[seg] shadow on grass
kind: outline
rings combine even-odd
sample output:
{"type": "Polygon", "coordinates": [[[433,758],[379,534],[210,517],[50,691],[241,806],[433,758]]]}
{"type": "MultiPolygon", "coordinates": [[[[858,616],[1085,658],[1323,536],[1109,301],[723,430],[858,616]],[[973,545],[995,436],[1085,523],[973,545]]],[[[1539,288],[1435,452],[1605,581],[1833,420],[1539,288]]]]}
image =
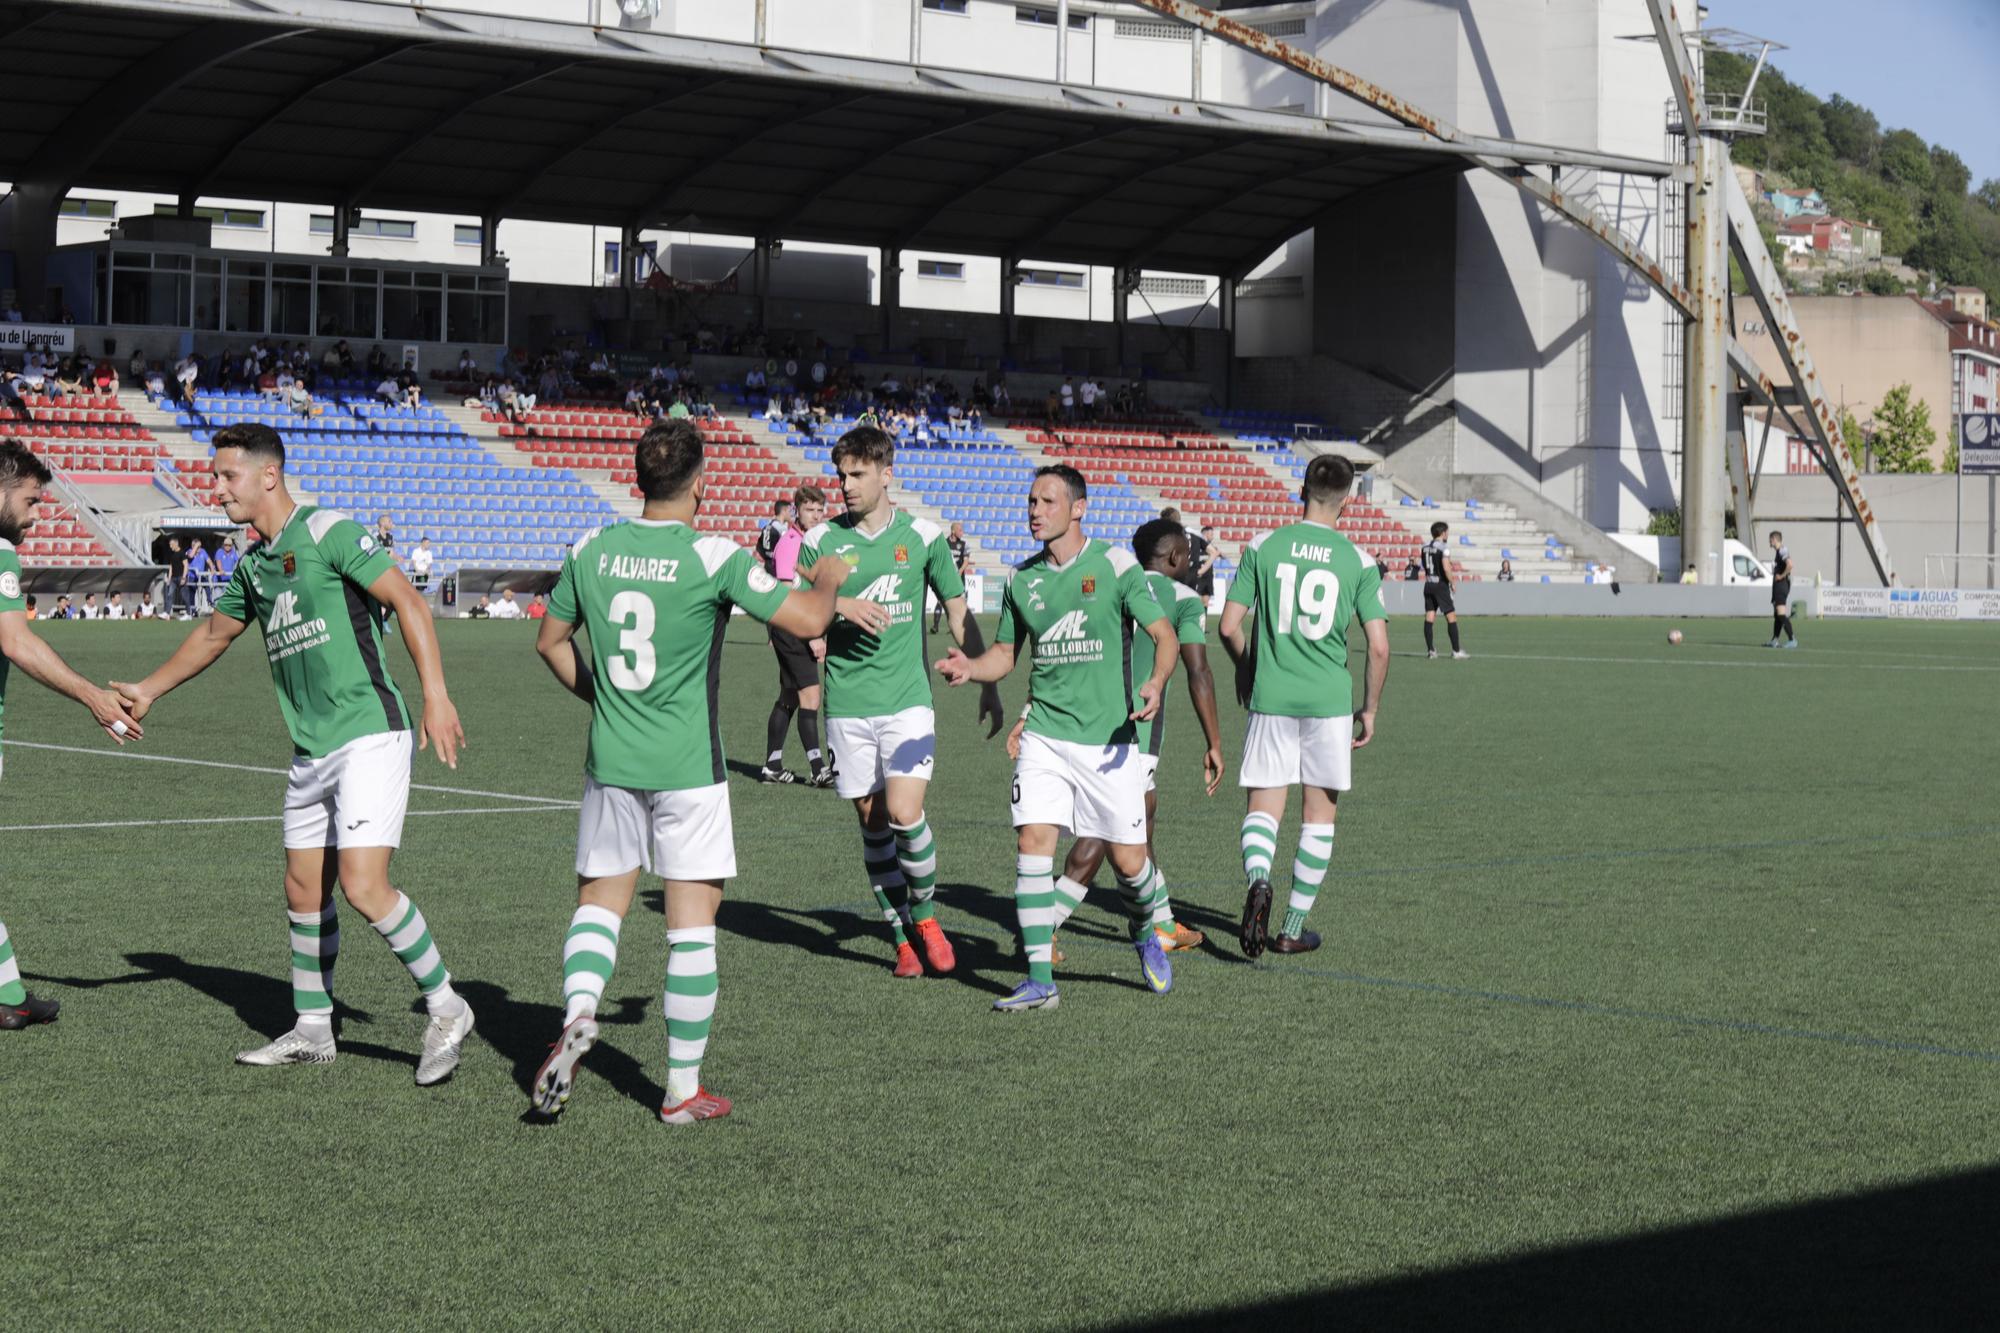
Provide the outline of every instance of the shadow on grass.
{"type": "MultiPolygon", "coordinates": [[[[235,968],[197,963],[172,954],[147,952],[124,954],[125,960],[140,971],[123,976],[95,979],[35,975],[35,979],[86,991],[116,985],[137,985],[177,982],[233,1010],[240,1022],[268,1040],[290,1029],[295,1018],[290,980],[235,968]]],[[[371,1014],[336,1001],[335,1016],[340,1053],[414,1066],[418,1058],[415,1048],[405,1051],[351,1039],[349,1025],[373,1023],[371,1014]]]]}
{"type": "MultiPolygon", "coordinates": [[[[506,989],[489,983],[454,979],[453,985],[473,1007],[478,1017],[475,1033],[512,1065],[513,1078],[525,1098],[529,1094],[535,1077],[562,1028],[564,1011],[561,1005],[515,1000],[506,989]]],[[[654,1112],[662,1103],[666,1089],[650,1077],[643,1062],[615,1047],[608,1038],[600,1040],[584,1059],[578,1078],[595,1077],[654,1112]]],[[[646,1005],[627,1000],[613,1013],[598,1016],[601,1027],[642,1026],[646,1005]]],[[[523,1118],[528,1123],[553,1123],[526,1111],[523,1118]]],[[[665,1031],[654,1033],[664,1061],[665,1031]]]]}
{"type": "MultiPolygon", "coordinates": [[[[887,973],[894,967],[895,955],[886,926],[874,913],[859,913],[846,908],[791,909],[750,901],[725,899],[718,913],[718,926],[731,934],[832,959],[854,963],[887,973]]],[[[1012,960],[991,937],[946,929],[957,961],[947,979],[994,995],[1006,994],[1008,988],[982,974],[1006,968],[1012,960]]]]}
{"type": "Polygon", "coordinates": [[[1164,1330],[1441,1327],[1579,1330],[1976,1327],[1992,1323],[1992,1237],[2000,1222],[2000,1169],[1987,1168],[1918,1182],[1420,1274],[1131,1325],[1164,1330]]]}

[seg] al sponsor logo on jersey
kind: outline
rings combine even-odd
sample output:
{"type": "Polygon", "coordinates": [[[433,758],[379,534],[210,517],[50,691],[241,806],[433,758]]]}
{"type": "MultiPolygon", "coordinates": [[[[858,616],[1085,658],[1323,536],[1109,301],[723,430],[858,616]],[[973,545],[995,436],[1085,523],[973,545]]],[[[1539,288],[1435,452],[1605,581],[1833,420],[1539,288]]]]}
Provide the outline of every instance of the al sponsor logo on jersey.
{"type": "Polygon", "coordinates": [[[1036,661],[1064,664],[1102,660],[1106,643],[1103,639],[1089,634],[1087,613],[1079,609],[1066,612],[1035,639],[1036,661]]]}
{"type": "Polygon", "coordinates": [[[276,595],[264,624],[264,634],[267,656],[274,662],[306,650],[321,646],[331,640],[326,618],[304,619],[298,607],[298,593],[285,589],[276,595]]]}
{"type": "Polygon", "coordinates": [[[877,603],[890,617],[891,623],[898,623],[910,619],[915,613],[913,600],[905,598],[902,589],[903,575],[890,573],[877,576],[867,587],[857,594],[858,599],[877,603]]]}

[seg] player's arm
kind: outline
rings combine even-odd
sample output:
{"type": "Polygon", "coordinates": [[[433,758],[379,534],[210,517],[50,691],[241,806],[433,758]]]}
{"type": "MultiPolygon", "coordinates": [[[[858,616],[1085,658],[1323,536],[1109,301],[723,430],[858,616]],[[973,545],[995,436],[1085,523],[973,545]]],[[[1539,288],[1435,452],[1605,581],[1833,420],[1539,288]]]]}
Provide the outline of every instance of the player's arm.
{"type": "Polygon", "coordinates": [[[1204,770],[1207,794],[1212,796],[1219,788],[1225,769],[1222,752],[1213,675],[1207,661],[1205,644],[1184,642],[1180,646],[1180,657],[1185,668],[1190,699],[1203,727],[1206,743],[1204,770]]]}
{"type": "MultiPolygon", "coordinates": [[[[976,618],[968,613],[963,593],[945,599],[944,603],[949,631],[954,642],[967,658],[976,658],[984,653],[983,635],[976,618]]],[[[989,722],[987,740],[997,734],[1004,720],[1004,708],[996,685],[989,682],[980,692],[978,720],[989,722]]]]}
{"type": "Polygon", "coordinates": [[[823,635],[833,619],[839,589],[852,570],[851,566],[838,556],[823,556],[812,565],[809,572],[809,588],[792,588],[768,619],[770,625],[803,639],[812,639],[823,635]]]}
{"type": "Polygon", "coordinates": [[[99,688],[73,670],[53,647],[35,633],[24,609],[0,612],[0,654],[39,683],[87,707],[100,726],[122,746],[128,736],[135,739],[143,735],[136,713],[128,713],[125,701],[115,688],[99,688]]]}
{"type": "Polygon", "coordinates": [[[968,656],[964,650],[955,646],[945,657],[934,664],[937,671],[954,687],[970,682],[986,684],[997,682],[1010,674],[1016,663],[1016,645],[1011,642],[997,642],[976,656],[968,656]]]}
{"type": "Polygon", "coordinates": [[[142,720],[156,701],[210,667],[246,629],[246,622],[218,609],[195,627],[168,660],[139,682],[112,682],[112,687],[123,697],[133,718],[142,720]]]}
{"type": "Polygon", "coordinates": [[[1389,669],[1390,651],[1386,620],[1372,620],[1364,623],[1364,631],[1367,641],[1367,659],[1364,677],[1364,696],[1358,718],[1352,747],[1361,748],[1374,739],[1377,729],[1376,718],[1389,669]]]}
{"type": "Polygon", "coordinates": [[[1248,638],[1245,625],[1250,606],[1234,600],[1233,596],[1224,606],[1218,632],[1232,661],[1241,663],[1248,654],[1248,638]]]}
{"type": "Polygon", "coordinates": [[[458,751],[466,745],[463,729],[446,687],[441,654],[427,599],[408,581],[391,559],[384,570],[366,586],[371,596],[394,612],[400,623],[404,645],[419,674],[424,708],[418,743],[419,750],[435,745],[438,758],[455,770],[458,751]]]}
{"type": "Polygon", "coordinates": [[[1164,688],[1178,661],[1180,645],[1170,622],[1163,614],[1144,626],[1154,642],[1155,657],[1152,675],[1139,688],[1138,693],[1143,702],[1142,706],[1131,714],[1132,721],[1149,721],[1157,714],[1164,688]]]}
{"type": "Polygon", "coordinates": [[[595,693],[594,675],[574,637],[575,627],[573,623],[550,614],[544,617],[538,630],[536,650],[559,682],[569,691],[587,704],[594,703],[595,693]]]}

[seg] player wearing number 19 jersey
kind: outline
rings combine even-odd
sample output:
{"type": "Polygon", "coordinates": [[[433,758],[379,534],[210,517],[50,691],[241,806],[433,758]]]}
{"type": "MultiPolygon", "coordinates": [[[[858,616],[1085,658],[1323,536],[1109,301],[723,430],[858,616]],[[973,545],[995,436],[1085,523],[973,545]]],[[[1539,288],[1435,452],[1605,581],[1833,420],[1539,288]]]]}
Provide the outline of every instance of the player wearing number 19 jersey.
{"type": "Polygon", "coordinates": [[[644,516],[587,533],[575,542],[562,568],[538,634],[537,649],[562,684],[592,706],[576,861],[578,900],[564,947],[565,1025],[532,1090],[536,1111],[556,1115],[571,1093],[576,1065],[597,1039],[596,1009],[615,964],[619,934],[642,868],[664,879],[669,950],[664,1004],[668,1039],[668,1091],[660,1116],[677,1125],[728,1114],[730,1102],[703,1090],[698,1079],[717,996],[715,917],[725,881],[736,873],[732,822],[718,710],[722,649],[732,607],[806,639],[825,631],[845,565],[836,559],[815,570],[811,591],[790,591],[761,567],[750,551],[723,537],[699,535],[692,526],[705,492],[702,439],[692,423],[682,418],[651,427],[638,441],[635,460],[644,516]],[[586,666],[572,638],[578,624],[588,631],[591,661],[586,666]]]}
{"type": "Polygon", "coordinates": [[[1220,631],[1232,656],[1252,671],[1250,710],[1239,782],[1250,791],[1239,843],[1249,889],[1241,929],[1241,947],[1254,959],[1269,945],[1282,954],[1317,949],[1320,937],[1303,927],[1331,857],[1338,792],[1350,789],[1351,751],[1371,741],[1388,665],[1388,639],[1379,566],[1334,528],[1354,482],[1352,463],[1336,455],[1320,455],[1307,466],[1302,520],[1261,536],[1246,546],[1228,596],[1220,631]],[[1279,826],[1292,784],[1303,786],[1303,820],[1287,914],[1279,938],[1269,942],[1270,882],[1279,826]],[[1356,726],[1347,651],[1347,626],[1358,616],[1369,643],[1366,690],[1356,726]],[[1254,640],[1244,631],[1254,615],[1254,640]]]}
{"type": "Polygon", "coordinates": [[[339,938],[334,883],[391,946],[424,996],[430,1017],[415,1075],[419,1086],[437,1083],[452,1073],[473,1020],[471,1008],[455,992],[422,912],[388,882],[391,853],[400,841],[414,760],[409,710],[384,663],[377,603],[394,611],[423,684],[422,742],[453,768],[464,737],[448,694],[428,606],[363,526],[343,514],[294,502],[284,482],[284,446],[275,429],[254,423],[217,431],[213,463],[218,497],[233,522],[251,524],[262,536],[245,553],[211,614],[147,680],[118,687],[142,717],[155,700],[209,667],[256,619],[294,751],[284,805],[285,878],[296,1027],[266,1045],[237,1055],[243,1064],[326,1063],[335,1058],[331,980],[339,938]]]}
{"type": "MultiPolygon", "coordinates": [[[[832,454],[847,512],[807,532],[800,559],[807,564],[828,553],[853,565],[826,639],[825,682],[828,735],[839,760],[835,783],[838,794],[853,801],[860,822],[867,878],[896,945],[895,977],[916,979],[924,972],[907,934],[915,932],[933,972],[948,973],[955,967],[955,954],[938,921],[933,897],[938,875],[936,843],[925,814],[925,796],[934,771],[935,719],[925,657],[923,614],[926,588],[937,596],[955,642],[973,656],[983,651],[977,622],[966,614],[964,589],[954,556],[937,526],[894,507],[890,496],[894,459],[894,438],[874,426],[859,426],[843,435],[832,454]],[[899,888],[907,893],[903,903],[891,897],[899,888]]],[[[996,689],[988,686],[980,710],[997,724],[1002,713],[996,689]]]]}
{"type": "Polygon", "coordinates": [[[1058,910],[1052,869],[1061,829],[1109,843],[1114,872],[1133,919],[1134,939],[1147,985],[1157,994],[1171,990],[1172,972],[1153,923],[1155,905],[1171,920],[1147,851],[1145,789],[1150,773],[1136,723],[1152,720],[1177,660],[1179,644],[1133,553],[1084,535],[1087,483],[1075,469],[1059,465],[1038,469],[1029,495],[1029,528],[1045,549],[1019,568],[1003,600],[995,646],[973,659],[956,650],[936,665],[951,684],[998,681],[1012,670],[1020,643],[1032,646],[1032,705],[1014,774],[1012,819],[1017,831],[1016,905],[1030,977],[994,1007],[1006,1011],[1056,1007],[1052,938],[1058,910]],[[1135,651],[1141,630],[1152,640],[1150,675],[1134,689],[1135,651]]]}

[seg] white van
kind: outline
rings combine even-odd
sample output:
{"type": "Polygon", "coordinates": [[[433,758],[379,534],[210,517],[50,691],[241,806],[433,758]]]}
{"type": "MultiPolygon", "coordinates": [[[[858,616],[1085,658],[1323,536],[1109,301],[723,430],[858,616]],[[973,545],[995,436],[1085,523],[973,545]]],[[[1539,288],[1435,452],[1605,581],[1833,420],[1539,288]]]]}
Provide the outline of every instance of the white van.
{"type": "Polygon", "coordinates": [[[1749,586],[1770,586],[1773,582],[1770,568],[1757,557],[1745,544],[1734,538],[1724,538],[1722,581],[1724,585],[1749,586]]]}

